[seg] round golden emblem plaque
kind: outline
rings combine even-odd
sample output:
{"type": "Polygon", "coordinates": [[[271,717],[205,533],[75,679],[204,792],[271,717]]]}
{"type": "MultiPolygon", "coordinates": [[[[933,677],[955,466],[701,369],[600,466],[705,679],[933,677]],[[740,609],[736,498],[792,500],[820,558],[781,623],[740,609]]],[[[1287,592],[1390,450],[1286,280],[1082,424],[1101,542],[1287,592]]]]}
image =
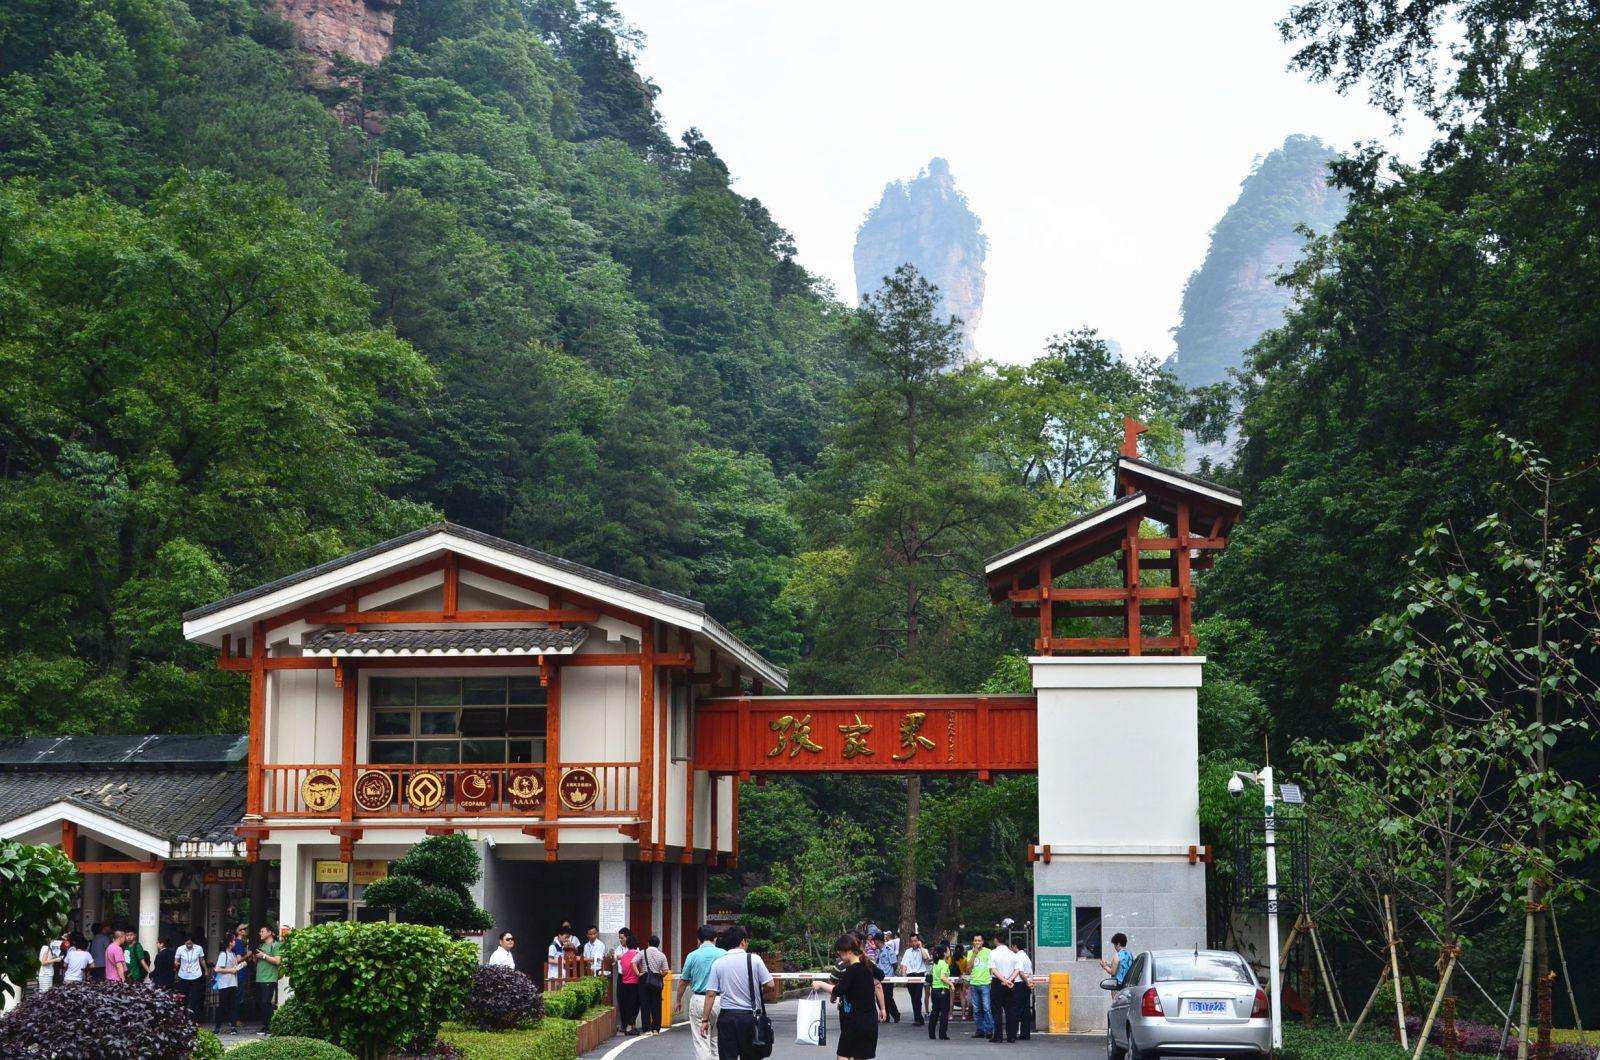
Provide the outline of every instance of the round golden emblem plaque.
{"type": "Polygon", "coordinates": [[[445,781],[439,773],[431,771],[424,771],[413,774],[405,786],[406,799],[414,810],[428,811],[438,807],[443,803],[445,796],[445,781]]]}
{"type": "Polygon", "coordinates": [[[515,770],[510,773],[507,788],[508,802],[513,809],[522,810],[531,810],[541,808],[543,803],[544,783],[541,774],[534,770],[515,770]]]}
{"type": "Polygon", "coordinates": [[[320,813],[331,811],[339,805],[342,795],[342,786],[339,776],[333,770],[320,769],[309,772],[303,779],[299,788],[302,801],[309,811],[320,813]]]}
{"type": "Polygon", "coordinates": [[[388,773],[381,771],[365,771],[359,775],[353,786],[353,799],[357,808],[368,813],[377,813],[387,808],[394,801],[395,787],[394,782],[388,773]]]}
{"type": "Polygon", "coordinates": [[[567,808],[580,811],[590,809],[596,803],[599,793],[599,782],[593,771],[582,767],[569,770],[563,774],[559,786],[559,794],[562,802],[567,808]]]}
{"type": "Polygon", "coordinates": [[[480,812],[486,810],[494,800],[496,779],[490,770],[472,770],[458,775],[456,783],[456,804],[460,810],[472,812],[480,812]]]}

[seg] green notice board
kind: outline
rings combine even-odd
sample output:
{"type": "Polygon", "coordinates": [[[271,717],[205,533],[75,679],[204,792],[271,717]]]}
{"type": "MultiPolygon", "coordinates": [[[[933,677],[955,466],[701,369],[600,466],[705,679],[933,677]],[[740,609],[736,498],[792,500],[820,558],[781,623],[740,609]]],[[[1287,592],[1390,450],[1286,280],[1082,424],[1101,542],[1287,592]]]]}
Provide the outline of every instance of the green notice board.
{"type": "Polygon", "coordinates": [[[1071,895],[1039,894],[1036,898],[1036,947],[1072,947],[1074,929],[1072,899],[1071,895]]]}

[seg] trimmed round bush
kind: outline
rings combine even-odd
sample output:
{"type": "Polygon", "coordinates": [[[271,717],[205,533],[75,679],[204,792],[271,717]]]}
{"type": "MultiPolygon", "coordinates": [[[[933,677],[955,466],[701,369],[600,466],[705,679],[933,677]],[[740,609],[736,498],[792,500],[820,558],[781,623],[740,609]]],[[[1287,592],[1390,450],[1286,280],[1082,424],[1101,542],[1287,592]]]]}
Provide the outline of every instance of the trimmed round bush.
{"type": "Polygon", "coordinates": [[[523,973],[511,968],[484,966],[477,969],[464,1007],[463,1018],[483,1030],[508,1029],[539,1020],[543,1014],[542,998],[533,980],[523,973]]]}
{"type": "Polygon", "coordinates": [[[771,953],[776,951],[780,920],[789,909],[790,901],[787,895],[776,887],[760,886],[751,890],[745,897],[739,920],[750,934],[750,949],[757,953],[771,953]]]}
{"type": "Polygon", "coordinates": [[[148,1060],[189,1060],[197,1044],[196,1026],[181,1002],[174,996],[134,983],[101,982],[93,983],[64,983],[43,994],[31,995],[0,1021],[0,1057],[49,1057],[65,1043],[72,1043],[73,1056],[85,1060],[118,1060],[135,1056],[148,1060]]]}
{"type": "Polygon", "coordinates": [[[228,1060],[354,1060],[353,1054],[329,1042],[314,1038],[291,1036],[274,1036],[266,1039],[249,1042],[227,1053],[228,1060]]]}
{"type": "Polygon", "coordinates": [[[319,1034],[306,1010],[297,997],[291,996],[275,1009],[269,1028],[269,1033],[273,1036],[316,1038],[319,1034]]]}
{"type": "Polygon", "coordinates": [[[282,950],[282,969],[294,986],[294,997],[314,1035],[362,1057],[380,1056],[414,1043],[434,1043],[442,1023],[459,1015],[478,966],[478,946],[442,929],[402,923],[353,923],[337,922],[294,930],[282,950]]]}

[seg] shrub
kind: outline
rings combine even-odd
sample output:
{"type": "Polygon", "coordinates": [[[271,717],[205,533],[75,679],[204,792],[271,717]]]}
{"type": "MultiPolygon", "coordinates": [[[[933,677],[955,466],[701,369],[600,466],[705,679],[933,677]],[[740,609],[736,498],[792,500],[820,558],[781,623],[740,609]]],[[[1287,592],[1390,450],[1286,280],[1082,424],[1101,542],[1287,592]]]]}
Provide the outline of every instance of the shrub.
{"type": "Polygon", "coordinates": [[[39,968],[38,956],[41,940],[59,934],[66,923],[81,876],[70,859],[53,847],[27,845],[0,838],[0,974],[19,985],[34,976],[39,968]]]}
{"type": "Polygon", "coordinates": [[[390,876],[367,886],[363,899],[369,907],[394,910],[398,919],[407,923],[431,925],[458,931],[486,931],[493,925],[489,914],[473,902],[469,889],[481,876],[481,858],[474,843],[467,835],[457,833],[427,838],[390,866],[390,876]]]}
{"type": "Polygon", "coordinates": [[[746,895],[739,920],[750,933],[750,950],[759,953],[770,953],[776,951],[780,920],[789,908],[790,900],[784,892],[774,887],[762,886],[753,889],[746,895]]]}
{"type": "Polygon", "coordinates": [[[559,990],[546,993],[543,997],[544,1014],[565,1019],[578,1019],[604,998],[605,980],[601,977],[586,977],[569,983],[559,990]]]}
{"type": "Polygon", "coordinates": [[[461,1024],[448,1024],[441,1033],[441,1039],[455,1046],[466,1060],[570,1060],[577,1055],[577,1023],[563,1019],[545,1019],[534,1027],[505,1031],[478,1031],[461,1024]]]}
{"type": "Polygon", "coordinates": [[[312,1038],[319,1037],[319,1032],[304,1007],[296,997],[291,996],[276,1008],[269,1029],[270,1035],[277,1036],[305,1037],[312,1038]]]}
{"type": "Polygon", "coordinates": [[[413,1042],[432,1044],[441,1023],[456,1016],[466,998],[477,966],[477,945],[457,938],[440,928],[408,924],[339,922],[298,929],[291,934],[282,951],[283,969],[294,985],[295,998],[315,1037],[326,1039],[361,1057],[377,1056],[413,1042]]]}
{"type": "Polygon", "coordinates": [[[351,1053],[329,1042],[320,1039],[289,1036],[274,1036],[268,1038],[247,1043],[227,1053],[228,1060],[354,1060],[351,1053]]]}
{"type": "Polygon", "coordinates": [[[532,979],[513,968],[484,966],[477,969],[464,1008],[464,1019],[480,1029],[506,1029],[538,1020],[544,1013],[541,996],[532,979]]]}
{"type": "Polygon", "coordinates": [[[211,1032],[201,1029],[197,1031],[196,1042],[188,1060],[221,1060],[225,1050],[219,1038],[211,1032]]]}
{"type": "Polygon", "coordinates": [[[145,1060],[188,1060],[196,1046],[196,1026],[178,998],[136,983],[64,983],[45,993],[30,996],[0,1022],[0,1057],[48,1056],[56,1043],[72,1043],[75,1057],[96,1060],[137,1056],[145,1060]]]}

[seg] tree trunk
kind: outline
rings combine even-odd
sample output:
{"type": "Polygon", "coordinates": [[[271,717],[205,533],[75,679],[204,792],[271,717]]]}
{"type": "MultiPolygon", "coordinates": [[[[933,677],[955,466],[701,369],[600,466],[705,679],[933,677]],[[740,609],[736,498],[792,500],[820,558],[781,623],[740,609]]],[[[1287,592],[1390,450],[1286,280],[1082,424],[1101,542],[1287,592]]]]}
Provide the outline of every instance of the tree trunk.
{"type": "Polygon", "coordinates": [[[960,922],[959,904],[957,890],[960,877],[960,826],[954,824],[948,829],[946,853],[941,879],[940,901],[938,915],[939,928],[947,928],[960,922]]]}
{"type": "Polygon", "coordinates": [[[1518,1060],[1528,1060],[1528,1044],[1532,1002],[1535,929],[1534,925],[1536,896],[1536,885],[1531,879],[1527,885],[1523,951],[1519,970],[1522,992],[1519,1020],[1519,1036],[1516,1055],[1518,1060]]]}
{"type": "Polygon", "coordinates": [[[903,946],[911,931],[915,930],[917,879],[915,856],[919,822],[922,779],[917,773],[907,777],[907,802],[905,844],[905,852],[902,865],[899,916],[899,930],[903,946]]]}

